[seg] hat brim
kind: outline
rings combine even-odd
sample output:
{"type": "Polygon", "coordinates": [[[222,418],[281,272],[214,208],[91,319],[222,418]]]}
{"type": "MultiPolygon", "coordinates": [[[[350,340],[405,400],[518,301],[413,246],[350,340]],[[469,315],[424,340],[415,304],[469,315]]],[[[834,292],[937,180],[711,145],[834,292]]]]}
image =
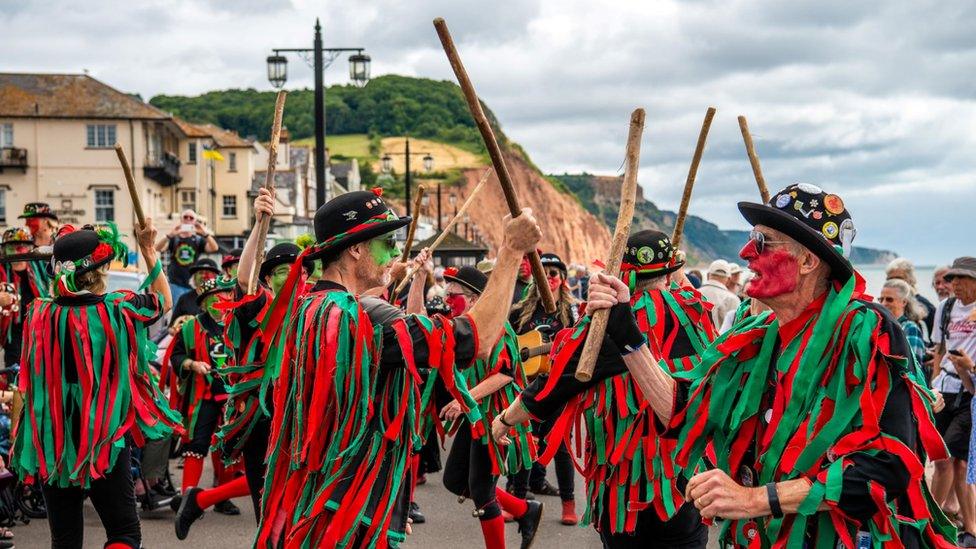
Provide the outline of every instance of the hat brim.
{"type": "Polygon", "coordinates": [[[47,213],[37,213],[39,214],[25,215],[19,215],[18,218],[19,219],[44,218],[51,219],[55,221],[59,220],[55,214],[47,213]]]}
{"type": "Polygon", "coordinates": [[[241,263],[240,262],[240,258],[236,258],[233,260],[229,261],[225,261],[221,263],[221,268],[224,269],[228,268],[230,266],[241,263]]]}
{"type": "Polygon", "coordinates": [[[192,275],[198,272],[203,271],[208,271],[220,275],[221,273],[220,269],[210,266],[191,266],[187,271],[192,275]]]}
{"type": "Polygon", "coordinates": [[[309,253],[306,257],[309,259],[318,259],[327,253],[339,251],[358,243],[366,241],[381,235],[393,232],[409,224],[412,218],[409,215],[395,220],[386,221],[373,225],[366,229],[353,233],[351,233],[324,246],[317,246],[315,250],[309,253]]]}
{"type": "Polygon", "coordinates": [[[480,289],[471,284],[466,281],[456,277],[448,275],[444,275],[445,281],[458,283],[478,295],[481,295],[485,289],[480,289]]]}
{"type": "Polygon", "coordinates": [[[196,296],[196,304],[201,305],[204,299],[209,296],[217,293],[226,292],[233,292],[233,288],[220,288],[218,287],[203,293],[196,296]]]}
{"type": "Polygon", "coordinates": [[[636,275],[637,279],[645,279],[656,278],[674,273],[682,268],[687,263],[684,261],[680,261],[674,265],[661,269],[652,271],[638,272],[636,275]]]}
{"type": "Polygon", "coordinates": [[[960,268],[950,269],[942,276],[948,281],[957,277],[965,277],[972,278],[976,279],[976,271],[967,269],[960,268]]]}
{"type": "Polygon", "coordinates": [[[787,213],[767,205],[748,202],[738,202],[738,209],[745,219],[752,225],[764,225],[786,234],[801,244],[827,263],[831,270],[831,279],[843,283],[854,276],[854,269],[850,263],[824,236],[787,213]]]}
{"type": "Polygon", "coordinates": [[[269,275],[272,270],[280,265],[286,264],[291,265],[296,259],[298,255],[292,254],[286,254],[266,259],[262,264],[259,270],[259,276],[262,280],[269,275]]]}
{"type": "Polygon", "coordinates": [[[96,270],[105,265],[109,264],[115,257],[111,254],[101,260],[90,265],[86,267],[80,267],[76,269],[75,274],[77,275],[85,273],[96,270]]]}

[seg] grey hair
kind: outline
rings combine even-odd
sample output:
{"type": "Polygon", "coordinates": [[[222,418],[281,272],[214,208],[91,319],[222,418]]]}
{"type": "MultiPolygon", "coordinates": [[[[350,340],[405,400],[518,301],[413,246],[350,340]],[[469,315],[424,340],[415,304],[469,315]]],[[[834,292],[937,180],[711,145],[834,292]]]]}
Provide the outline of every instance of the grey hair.
{"type": "Polygon", "coordinates": [[[647,290],[652,289],[659,285],[663,282],[666,284],[668,275],[664,275],[655,277],[641,280],[637,281],[635,285],[635,292],[639,292],[647,290]]]}
{"type": "Polygon", "coordinates": [[[927,316],[927,312],[923,306],[918,302],[915,291],[906,281],[899,279],[889,279],[884,283],[883,287],[895,290],[899,297],[906,301],[905,311],[905,315],[913,321],[920,322],[927,316]]]}
{"type": "Polygon", "coordinates": [[[902,271],[907,273],[905,281],[914,288],[917,282],[915,275],[914,266],[912,262],[905,258],[900,257],[891,261],[887,266],[885,271],[889,278],[891,274],[896,271],[902,271]]]}

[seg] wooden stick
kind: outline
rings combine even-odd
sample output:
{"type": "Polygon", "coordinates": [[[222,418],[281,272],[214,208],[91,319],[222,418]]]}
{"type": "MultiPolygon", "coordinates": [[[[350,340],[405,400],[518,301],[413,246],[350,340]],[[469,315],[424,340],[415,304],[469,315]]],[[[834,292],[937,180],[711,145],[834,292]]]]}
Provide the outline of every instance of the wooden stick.
{"type": "Polygon", "coordinates": [[[745,144],[746,150],[759,190],[763,204],[768,204],[770,200],[770,196],[761,168],[759,159],[756,153],[752,137],[745,117],[741,115],[738,118],[740,128],[745,144]]]}
{"type": "Polygon", "coordinates": [[[687,177],[679,210],[677,216],[671,240],[674,247],[679,249],[683,231],[684,226],[700,161],[702,157],[711,123],[716,111],[715,107],[708,107],[700,132],[690,168],[687,177]]]}
{"type": "Polygon", "coordinates": [[[403,256],[405,259],[409,259],[417,225],[420,217],[420,210],[425,191],[425,187],[422,185],[418,185],[417,192],[413,207],[414,216],[408,227],[404,249],[403,256]]]}
{"type": "MultiPolygon", "coordinates": [[[[265,182],[263,188],[272,190],[274,181],[278,147],[282,122],[283,112],[287,92],[282,90],[277,93],[271,135],[271,139],[268,149],[269,156],[265,182]]],[[[250,275],[248,283],[248,295],[253,295],[257,290],[259,284],[260,266],[264,260],[266,251],[265,246],[270,225],[271,217],[263,214],[259,214],[256,228],[259,232],[259,244],[255,260],[250,275]]]]}
{"type": "MultiPolygon", "coordinates": [[[[442,18],[438,17],[433,20],[434,26],[460,86],[471,113],[483,139],[502,188],[508,207],[513,218],[521,214],[521,208],[502,153],[490,124],[484,112],[474,87],[463,65],[446,23],[442,18]]],[[[550,313],[556,312],[556,305],[545,274],[538,252],[534,251],[528,254],[533,276],[545,310],[550,313]]]]}
{"type": "MultiPolygon", "coordinates": [[[[639,107],[631,115],[625,158],[625,172],[622,185],[620,206],[606,269],[608,275],[619,276],[622,258],[630,232],[635,206],[641,141],[644,125],[645,111],[639,107]]],[[[593,313],[587,336],[575,375],[577,380],[586,382],[591,379],[607,327],[609,310],[602,309],[593,313]]]]}
{"type": "MultiPolygon", "coordinates": [[[[427,249],[432,253],[440,245],[453,228],[463,217],[467,210],[473,203],[475,198],[486,184],[493,169],[489,168],[485,172],[479,182],[457,212],[457,213],[444,228],[435,240],[427,249]]],[[[392,296],[399,296],[413,278],[418,271],[414,269],[409,269],[404,278],[396,287],[392,296]]]]}
{"type": "Polygon", "coordinates": [[[121,144],[115,143],[114,147],[120,162],[122,166],[128,189],[135,213],[139,224],[141,228],[145,227],[146,222],[140,199],[137,192],[134,179],[131,168],[121,144]]]}

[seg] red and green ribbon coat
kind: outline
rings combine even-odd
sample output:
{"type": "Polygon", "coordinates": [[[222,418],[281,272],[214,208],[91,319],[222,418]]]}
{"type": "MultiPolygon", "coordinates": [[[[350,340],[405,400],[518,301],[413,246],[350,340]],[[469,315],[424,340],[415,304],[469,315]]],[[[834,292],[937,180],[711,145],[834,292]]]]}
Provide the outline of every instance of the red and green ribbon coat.
{"type": "Polygon", "coordinates": [[[158,307],[142,309],[129,300],[131,292],[114,292],[104,296],[104,301],[92,305],[63,307],[48,299],[36,299],[27,313],[19,386],[25,394],[24,418],[15,434],[11,465],[19,475],[60,487],[75,486],[85,488],[111,471],[129,433],[140,446],[145,439],[161,439],[181,430],[179,414],[168,407],[149,366],[155,347],[148,338],[145,323],[159,313],[158,307]],[[67,375],[67,368],[74,370],[71,382],[67,375]]]}
{"type": "Polygon", "coordinates": [[[510,324],[506,323],[505,331],[487,359],[477,359],[473,367],[462,372],[469,390],[494,374],[501,373],[512,376],[513,380],[497,391],[483,398],[477,405],[482,417],[482,427],[474,429],[472,438],[478,438],[489,447],[489,454],[492,464],[492,472],[494,476],[509,475],[531,467],[536,458],[537,448],[535,440],[531,435],[531,426],[527,423],[518,425],[513,430],[514,434],[510,434],[511,444],[503,447],[497,444],[490,435],[491,424],[497,414],[508,408],[527,384],[520,357],[517,336],[510,324]]]}
{"type": "MultiPolygon", "coordinates": [[[[261,520],[255,546],[276,548],[281,541],[285,548],[344,547],[355,541],[362,548],[397,546],[405,538],[398,525],[391,526],[393,507],[407,480],[409,457],[420,439],[424,427],[421,376],[414,361],[413,345],[406,319],[397,319],[393,325],[406,367],[379,370],[383,326],[374,325],[354,296],[341,290],[308,293],[297,302],[269,352],[269,365],[279,357],[282,365],[274,392],[274,413],[269,445],[261,520]],[[371,514],[366,511],[374,494],[378,502],[371,514]]],[[[437,370],[450,393],[461,402],[470,402],[470,395],[462,395],[455,378],[454,335],[451,323],[443,318],[411,317],[423,328],[429,355],[429,367],[437,370]]]]}
{"type": "MultiPolygon", "coordinates": [[[[576,434],[575,456],[584,458],[580,443],[583,426],[588,436],[582,473],[587,484],[587,507],[582,518],[582,524],[598,523],[605,508],[608,512],[610,533],[634,532],[639,512],[651,507],[662,521],[670,519],[683,504],[683,496],[676,486],[675,479],[682,470],[674,462],[676,448],[675,441],[660,437],[655,426],[654,413],[627,371],[606,379],[572,399],[557,420],[550,436],[553,441],[564,439],[569,445],[571,428],[576,434]]],[[[696,354],[662,361],[669,373],[689,370],[697,364],[698,354],[704,351],[715,336],[707,305],[695,290],[674,286],[668,291],[653,290],[636,293],[630,300],[638,323],[656,356],[669,357],[679,330],[684,331],[696,354]],[[669,315],[672,328],[666,334],[664,315],[669,315]]],[[[555,386],[571,357],[586,338],[590,320],[587,315],[571,330],[561,331],[553,353],[554,360],[547,384],[537,398],[543,400],[555,386]]],[[[548,463],[558,448],[559,444],[549,444],[540,461],[548,463]]]]}
{"type": "Polygon", "coordinates": [[[672,425],[680,429],[678,465],[696,464],[713,443],[715,465],[735,477],[742,465],[755,467],[758,485],[806,477],[814,484],[798,513],[781,518],[767,518],[723,522],[721,538],[747,548],[783,547],[801,549],[808,529],[816,529],[816,548],[854,547],[857,524],[838,507],[845,468],[852,464],[852,456],[887,452],[899,459],[910,475],[907,495],[913,515],[901,515],[886,499],[884,487],[871,481],[868,488],[877,508],[868,525],[874,548],[902,547],[899,528],[904,524],[919,529],[924,547],[953,547],[954,532],[925,489],[923,457],[880,429],[879,420],[894,379],[902,376],[908,389],[922,447],[931,460],[946,458],[946,449],[933,424],[928,389],[912,381],[910,359],[891,355],[889,335],[881,331],[882,316],[857,299],[862,283],[852,278],[846,285],[830,289],[820,310],[810,314],[795,337],[783,342],[779,355],[774,355],[779,337],[779,325],[768,311],[741,321],[703,353],[698,367],[675,375],[691,383],[688,404],[674,417],[672,425]],[[768,427],[762,428],[765,394],[771,380],[777,384],[768,427]],[[757,451],[755,463],[743,463],[747,450],[757,451]],[[822,503],[830,509],[819,513],[822,503]]]}
{"type": "MultiPolygon", "coordinates": [[[[183,442],[189,442],[192,438],[202,402],[211,397],[211,385],[214,374],[201,374],[190,371],[182,371],[181,365],[173,368],[171,360],[175,347],[175,341],[168,346],[160,372],[160,388],[164,390],[169,389],[169,405],[182,414],[185,431],[182,438],[183,442]]],[[[192,351],[192,360],[211,364],[209,351],[214,340],[203,327],[196,316],[182,323],[180,334],[186,349],[192,351]]]]}
{"type": "MultiPolygon", "coordinates": [[[[228,399],[224,408],[224,418],[215,435],[214,450],[218,450],[227,464],[237,461],[251,433],[260,420],[271,416],[263,397],[273,380],[267,375],[265,370],[266,350],[260,329],[255,330],[247,341],[243,341],[241,322],[248,322],[256,329],[270,308],[273,297],[268,289],[261,286],[258,291],[264,295],[265,301],[259,312],[252,319],[243,319],[232,313],[225,314],[224,345],[230,355],[224,367],[215,370],[224,382],[228,399]]],[[[248,302],[256,298],[247,297],[248,302]]],[[[232,310],[235,302],[228,309],[232,310]]]]}

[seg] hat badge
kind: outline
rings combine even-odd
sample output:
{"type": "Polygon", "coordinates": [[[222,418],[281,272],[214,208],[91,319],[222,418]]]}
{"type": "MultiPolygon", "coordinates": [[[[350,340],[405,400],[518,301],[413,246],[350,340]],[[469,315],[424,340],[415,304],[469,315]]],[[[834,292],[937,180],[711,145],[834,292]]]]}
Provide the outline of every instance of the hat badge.
{"type": "Polygon", "coordinates": [[[353,210],[345,212],[342,214],[348,222],[356,219],[357,215],[357,212],[353,210]]]}

